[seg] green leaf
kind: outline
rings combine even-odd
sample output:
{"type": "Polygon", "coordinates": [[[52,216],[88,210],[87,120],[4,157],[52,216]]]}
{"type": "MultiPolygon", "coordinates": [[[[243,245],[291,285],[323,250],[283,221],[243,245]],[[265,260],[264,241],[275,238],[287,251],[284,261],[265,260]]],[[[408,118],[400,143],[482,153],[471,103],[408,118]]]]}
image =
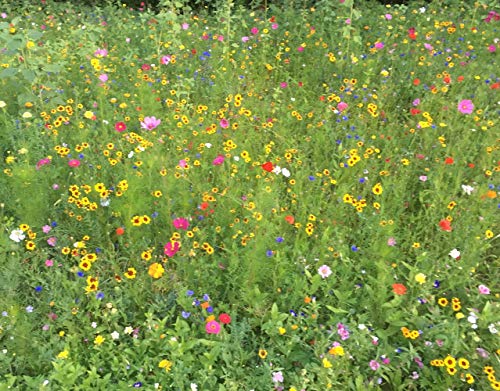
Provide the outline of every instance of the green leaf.
{"type": "Polygon", "coordinates": [[[5,69],[0,73],[0,77],[3,78],[11,77],[17,74],[18,70],[18,68],[12,68],[10,67],[5,69]]]}
{"type": "Polygon", "coordinates": [[[345,310],[328,305],[325,307],[334,313],[339,314],[346,313],[350,313],[346,310],[345,310]]]}

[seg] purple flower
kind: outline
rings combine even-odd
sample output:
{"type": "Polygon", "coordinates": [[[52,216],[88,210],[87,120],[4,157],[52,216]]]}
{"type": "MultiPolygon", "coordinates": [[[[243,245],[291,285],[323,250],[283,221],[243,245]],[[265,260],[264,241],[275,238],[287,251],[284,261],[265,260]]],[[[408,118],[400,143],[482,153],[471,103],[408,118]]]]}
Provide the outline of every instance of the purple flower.
{"type": "Polygon", "coordinates": [[[152,130],[159,126],[161,122],[161,120],[153,116],[149,117],[145,117],[143,121],[141,123],[141,128],[148,130],[152,130]]]}

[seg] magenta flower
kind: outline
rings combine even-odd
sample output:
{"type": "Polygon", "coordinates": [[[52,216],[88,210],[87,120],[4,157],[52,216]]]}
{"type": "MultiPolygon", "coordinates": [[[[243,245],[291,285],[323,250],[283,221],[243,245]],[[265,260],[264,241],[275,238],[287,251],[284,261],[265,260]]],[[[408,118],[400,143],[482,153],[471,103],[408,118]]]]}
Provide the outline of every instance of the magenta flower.
{"type": "Polygon", "coordinates": [[[187,230],[189,226],[189,222],[187,219],[183,218],[177,218],[173,220],[173,224],[176,229],[178,229],[187,230]]]}
{"type": "Polygon", "coordinates": [[[227,128],[229,125],[229,121],[226,119],[224,118],[220,120],[220,126],[223,128],[227,128]]]}
{"type": "Polygon", "coordinates": [[[141,123],[141,128],[148,130],[152,130],[159,126],[161,122],[161,120],[153,116],[149,117],[145,117],[143,121],[141,123]]]}
{"type": "Polygon", "coordinates": [[[258,28],[254,27],[251,29],[251,33],[254,35],[258,34],[259,31],[258,28]]]}
{"type": "Polygon", "coordinates": [[[207,334],[218,334],[220,331],[221,327],[219,323],[217,321],[213,320],[208,322],[207,321],[206,328],[205,326],[207,334]]]}
{"type": "Polygon", "coordinates": [[[78,159],[72,159],[68,161],[68,165],[71,167],[79,167],[81,163],[78,159]]]}
{"type": "Polygon", "coordinates": [[[179,251],[180,247],[180,243],[178,242],[173,242],[171,241],[164,245],[164,254],[168,257],[172,257],[179,251]]]}
{"type": "Polygon", "coordinates": [[[43,166],[47,164],[50,164],[51,161],[50,158],[45,158],[40,160],[39,160],[37,164],[36,165],[36,169],[38,170],[43,166]]]}
{"type": "Polygon", "coordinates": [[[218,166],[218,165],[222,165],[225,159],[224,155],[218,155],[212,162],[212,164],[218,166]]]}
{"type": "Polygon", "coordinates": [[[474,109],[474,105],[472,101],[470,100],[461,100],[458,105],[458,109],[461,113],[466,114],[470,114],[472,113],[474,109]]]}

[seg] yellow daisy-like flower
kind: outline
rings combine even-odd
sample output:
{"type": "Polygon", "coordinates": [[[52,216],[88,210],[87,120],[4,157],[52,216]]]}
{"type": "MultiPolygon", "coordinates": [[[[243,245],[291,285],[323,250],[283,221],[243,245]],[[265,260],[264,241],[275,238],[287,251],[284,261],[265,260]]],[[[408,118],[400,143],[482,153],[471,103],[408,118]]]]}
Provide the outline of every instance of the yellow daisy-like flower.
{"type": "Polygon", "coordinates": [[[105,338],[100,335],[98,335],[94,340],[94,344],[100,346],[105,340],[105,338]]]}
{"type": "Polygon", "coordinates": [[[61,351],[57,356],[57,358],[61,359],[65,359],[68,358],[69,355],[69,351],[65,349],[66,350],[61,351]]]}
{"type": "Polygon", "coordinates": [[[173,364],[171,361],[165,359],[161,361],[160,362],[158,366],[160,368],[164,368],[166,372],[170,372],[173,364]]]}

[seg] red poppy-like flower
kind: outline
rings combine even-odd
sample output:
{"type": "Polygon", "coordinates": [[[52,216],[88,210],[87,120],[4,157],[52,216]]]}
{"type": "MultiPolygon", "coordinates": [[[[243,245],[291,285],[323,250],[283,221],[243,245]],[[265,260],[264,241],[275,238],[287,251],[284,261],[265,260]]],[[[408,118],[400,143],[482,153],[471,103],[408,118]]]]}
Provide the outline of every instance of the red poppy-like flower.
{"type": "Polygon", "coordinates": [[[231,322],[231,318],[229,314],[225,313],[223,313],[219,315],[219,321],[223,324],[229,324],[231,322]]]}
{"type": "Polygon", "coordinates": [[[450,232],[452,231],[451,222],[445,219],[442,219],[439,223],[440,228],[445,231],[450,232]]]}
{"type": "Polygon", "coordinates": [[[445,164],[450,165],[454,163],[454,159],[451,157],[447,157],[445,160],[445,164]]]}
{"type": "Polygon", "coordinates": [[[407,289],[403,284],[399,283],[396,283],[392,285],[393,291],[396,295],[403,295],[406,293],[407,289]]]}
{"type": "Polygon", "coordinates": [[[272,163],[271,162],[267,162],[262,165],[262,167],[263,169],[268,172],[272,172],[274,168],[272,163]]]}

